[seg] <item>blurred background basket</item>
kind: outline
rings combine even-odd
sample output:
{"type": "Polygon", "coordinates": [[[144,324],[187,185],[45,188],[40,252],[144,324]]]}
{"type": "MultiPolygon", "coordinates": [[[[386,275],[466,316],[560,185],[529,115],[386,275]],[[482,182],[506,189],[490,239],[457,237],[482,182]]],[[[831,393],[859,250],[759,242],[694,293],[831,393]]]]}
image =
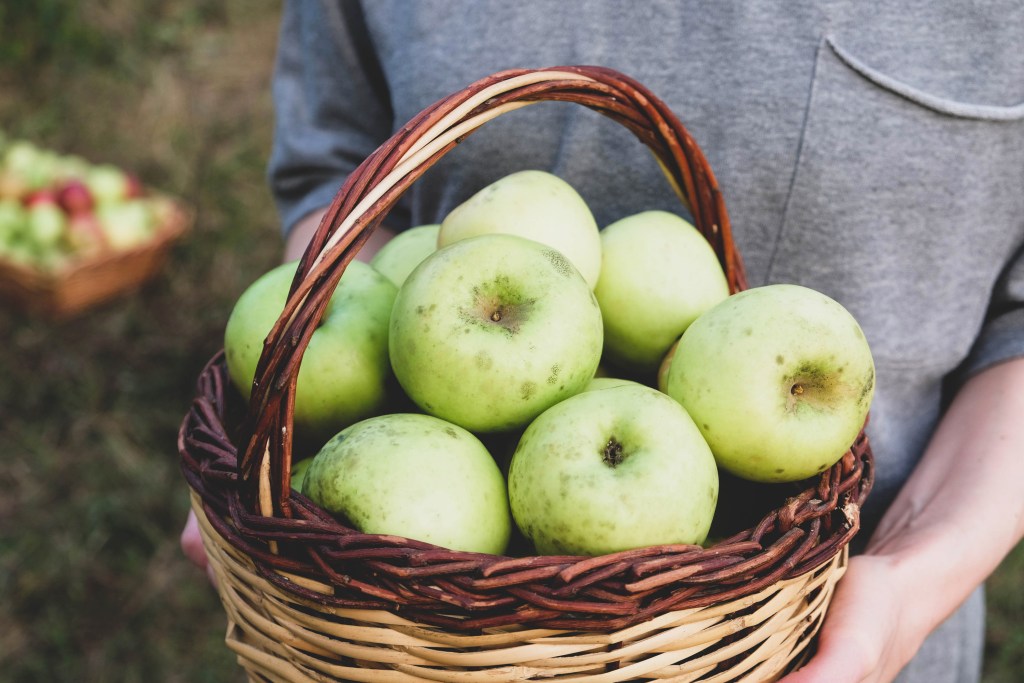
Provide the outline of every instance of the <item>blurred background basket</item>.
{"type": "Polygon", "coordinates": [[[473,130],[498,115],[540,101],[565,101],[589,107],[627,127],[650,148],[698,228],[715,248],[734,293],[748,287],[742,261],[733,242],[724,202],[704,155],[677,118],[654,94],[625,75],[597,66],[502,72],[479,81],[425,109],[362,163],[339,191],[299,265],[291,295],[268,339],[248,405],[242,402],[228,380],[222,353],[213,357],[199,378],[197,396],[178,433],[181,462],[229,624],[227,642],[252,680],[457,681],[534,680],[616,681],[654,679],[689,681],[775,680],[806,654],[846,564],[849,542],[859,529],[860,507],[872,484],[872,455],[864,433],[833,468],[776,499],[748,526],[709,546],[659,546],[594,557],[505,557],[453,551],[398,537],[364,534],[342,524],[290,489],[293,396],[300,358],[347,264],[408,186],[473,130]]]}
{"type": "Polygon", "coordinates": [[[86,257],[73,259],[54,269],[44,269],[0,259],[0,297],[22,310],[58,319],[71,317],[89,308],[136,289],[160,273],[174,244],[191,228],[194,218],[193,213],[177,200],[166,197],[166,210],[162,222],[149,238],[135,246],[123,249],[107,249],[86,257]]]}

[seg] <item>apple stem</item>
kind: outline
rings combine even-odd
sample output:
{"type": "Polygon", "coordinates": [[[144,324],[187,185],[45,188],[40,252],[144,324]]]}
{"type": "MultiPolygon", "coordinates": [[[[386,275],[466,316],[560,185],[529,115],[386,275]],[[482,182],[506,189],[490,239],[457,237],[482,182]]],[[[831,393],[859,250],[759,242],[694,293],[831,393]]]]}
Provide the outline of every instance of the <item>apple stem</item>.
{"type": "Polygon", "coordinates": [[[495,310],[490,317],[493,322],[500,322],[502,318],[501,311],[499,310],[495,310]]]}
{"type": "Polygon", "coordinates": [[[798,382],[791,387],[791,394],[798,396],[804,394],[804,386],[798,382]]]}
{"type": "Polygon", "coordinates": [[[609,466],[613,468],[620,464],[624,459],[623,448],[622,444],[613,437],[611,437],[605,446],[603,452],[603,461],[609,466]]]}

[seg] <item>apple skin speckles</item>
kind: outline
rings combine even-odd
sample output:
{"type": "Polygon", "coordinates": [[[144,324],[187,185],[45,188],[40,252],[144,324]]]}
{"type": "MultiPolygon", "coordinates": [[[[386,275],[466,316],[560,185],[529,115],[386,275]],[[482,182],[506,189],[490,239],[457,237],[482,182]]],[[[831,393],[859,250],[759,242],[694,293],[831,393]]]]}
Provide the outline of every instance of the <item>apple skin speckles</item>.
{"type": "Polygon", "coordinates": [[[531,423],[520,439],[509,469],[509,496],[515,522],[540,554],[603,554],[636,547],[673,543],[700,543],[706,538],[718,500],[718,471],[711,452],[696,426],[679,404],[651,387],[629,382],[585,391],[549,408],[531,423]]]}
{"type": "Polygon", "coordinates": [[[874,364],[868,342],[851,314],[837,302],[819,292],[796,284],[766,285],[734,294],[696,320],[681,337],[667,371],[666,392],[681,403],[696,421],[722,468],[742,478],[769,483],[801,480],[815,475],[834,464],[849,448],[864,425],[874,392],[874,364]]]}
{"type": "Polygon", "coordinates": [[[390,324],[389,355],[396,379],[412,401],[429,412],[479,434],[521,428],[548,407],[582,390],[596,370],[604,347],[600,309],[586,303],[594,297],[584,278],[574,270],[568,278],[557,267],[569,265],[563,258],[550,259],[551,248],[531,240],[504,234],[488,234],[459,240],[432,253],[411,272],[396,297],[390,324]]]}

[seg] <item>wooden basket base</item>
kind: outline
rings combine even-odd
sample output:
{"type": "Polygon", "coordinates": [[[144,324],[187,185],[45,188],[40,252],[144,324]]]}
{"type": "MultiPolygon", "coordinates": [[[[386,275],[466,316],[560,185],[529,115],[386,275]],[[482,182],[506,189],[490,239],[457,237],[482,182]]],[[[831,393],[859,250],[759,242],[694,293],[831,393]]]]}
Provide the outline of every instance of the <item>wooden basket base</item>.
{"type": "Polygon", "coordinates": [[[194,220],[193,212],[175,200],[166,221],[151,239],[130,249],[107,252],[75,262],[63,269],[52,273],[0,260],[0,299],[21,310],[57,320],[70,318],[90,308],[138,288],[159,274],[169,256],[172,247],[191,227],[194,220]]]}
{"type": "Polygon", "coordinates": [[[228,618],[227,643],[252,681],[282,681],[304,683],[327,680],[406,683],[413,681],[444,681],[454,683],[537,680],[606,683],[635,680],[723,682],[776,680],[802,659],[820,626],[836,584],[847,566],[846,549],[826,564],[800,576],[773,585],[753,595],[730,602],[670,612],[629,628],[607,633],[511,628],[464,634],[422,625],[385,611],[328,608],[287,593],[257,574],[251,559],[227,543],[210,524],[195,493],[191,502],[199,520],[203,540],[228,618]]]}

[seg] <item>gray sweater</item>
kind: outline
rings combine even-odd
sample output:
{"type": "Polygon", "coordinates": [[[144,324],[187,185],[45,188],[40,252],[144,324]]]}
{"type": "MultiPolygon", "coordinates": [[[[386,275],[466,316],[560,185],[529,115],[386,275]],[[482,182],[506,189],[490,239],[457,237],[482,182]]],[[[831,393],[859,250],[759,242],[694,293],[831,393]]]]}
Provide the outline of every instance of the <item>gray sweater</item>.
{"type": "MultiPolygon", "coordinates": [[[[842,302],[863,325],[877,364],[877,390],[869,432],[877,459],[878,481],[866,516],[871,527],[917,462],[952,392],[968,374],[1024,353],[1024,54],[1024,4],[1010,0],[976,3],[918,0],[907,2],[713,2],[657,0],[614,2],[551,0],[523,2],[374,0],[368,3],[296,2],[286,5],[274,89],[278,117],[269,174],[285,226],[330,201],[349,172],[395,130],[429,104],[483,76],[507,68],[599,63],[635,76],[669,104],[701,145],[720,183],[752,285],[790,281],[820,290],[842,302]]],[[[517,169],[538,168],[554,172],[579,189],[602,225],[633,212],[654,208],[681,210],[647,150],[621,126],[575,104],[544,103],[504,115],[475,132],[412,187],[387,222],[398,227],[437,221],[481,186],[517,169]]],[[[948,681],[973,680],[962,658],[948,681]]]]}

